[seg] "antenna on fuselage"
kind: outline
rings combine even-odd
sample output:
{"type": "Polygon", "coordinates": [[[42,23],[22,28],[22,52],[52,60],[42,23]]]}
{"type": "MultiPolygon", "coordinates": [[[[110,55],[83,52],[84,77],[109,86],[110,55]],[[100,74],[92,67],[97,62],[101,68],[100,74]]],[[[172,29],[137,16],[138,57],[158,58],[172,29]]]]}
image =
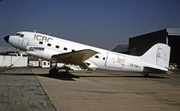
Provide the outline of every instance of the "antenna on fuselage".
{"type": "Polygon", "coordinates": [[[15,50],[15,55],[18,56],[17,51],[17,47],[15,50]]]}
{"type": "Polygon", "coordinates": [[[32,30],[36,33],[38,30],[32,30]]]}

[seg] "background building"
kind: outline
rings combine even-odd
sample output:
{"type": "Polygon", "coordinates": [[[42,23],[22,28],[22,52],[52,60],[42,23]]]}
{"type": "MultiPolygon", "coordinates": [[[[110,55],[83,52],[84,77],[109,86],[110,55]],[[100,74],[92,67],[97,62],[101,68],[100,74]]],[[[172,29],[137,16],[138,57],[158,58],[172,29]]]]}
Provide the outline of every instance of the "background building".
{"type": "Polygon", "coordinates": [[[157,31],[142,35],[129,38],[129,51],[131,55],[137,55],[139,56],[143,54],[152,46],[157,43],[163,43],[168,44],[171,48],[170,64],[171,63],[178,63],[176,64],[180,65],[180,47],[180,28],[169,28],[165,29],[157,31]]]}
{"type": "Polygon", "coordinates": [[[28,63],[28,59],[27,54],[26,54],[23,52],[12,47],[0,47],[0,67],[27,67],[28,63]]]}

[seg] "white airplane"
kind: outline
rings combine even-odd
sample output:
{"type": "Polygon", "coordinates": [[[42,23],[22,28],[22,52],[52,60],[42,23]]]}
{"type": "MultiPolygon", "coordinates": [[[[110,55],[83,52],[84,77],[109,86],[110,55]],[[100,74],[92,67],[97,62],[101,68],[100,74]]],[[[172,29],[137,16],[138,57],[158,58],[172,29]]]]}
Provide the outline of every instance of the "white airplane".
{"type": "MultiPolygon", "coordinates": [[[[15,34],[4,37],[4,40],[11,45],[21,50],[26,51],[27,54],[38,57],[44,59],[63,63],[68,64],[72,64],[79,65],[81,68],[86,69],[103,69],[117,71],[137,72],[141,73],[148,77],[148,73],[152,73],[167,72],[168,70],[170,54],[170,48],[168,45],[160,43],[156,44],[153,46],[146,52],[141,56],[135,56],[123,54],[103,49],[83,44],[63,39],[44,34],[35,32],[20,31],[22,32],[18,32],[15,34]]],[[[54,67],[50,69],[49,74],[58,74],[59,72],[57,67],[54,67]]]]}

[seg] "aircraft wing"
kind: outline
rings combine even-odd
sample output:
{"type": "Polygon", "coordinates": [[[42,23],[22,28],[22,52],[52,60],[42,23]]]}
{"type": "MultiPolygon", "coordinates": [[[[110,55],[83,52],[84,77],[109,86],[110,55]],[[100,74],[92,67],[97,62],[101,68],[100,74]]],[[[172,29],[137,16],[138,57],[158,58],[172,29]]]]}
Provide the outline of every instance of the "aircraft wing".
{"type": "Polygon", "coordinates": [[[78,65],[83,64],[84,61],[88,59],[94,55],[98,53],[98,52],[95,51],[90,49],[84,49],[86,50],[81,50],[72,52],[66,53],[61,54],[53,55],[51,59],[59,62],[65,63],[76,64],[78,65]]]}

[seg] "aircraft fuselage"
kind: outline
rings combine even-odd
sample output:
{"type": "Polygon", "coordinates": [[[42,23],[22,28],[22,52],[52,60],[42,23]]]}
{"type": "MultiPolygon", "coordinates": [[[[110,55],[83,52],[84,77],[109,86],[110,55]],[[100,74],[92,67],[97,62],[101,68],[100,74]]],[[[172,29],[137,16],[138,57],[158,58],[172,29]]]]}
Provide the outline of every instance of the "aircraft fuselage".
{"type": "MultiPolygon", "coordinates": [[[[112,70],[119,71],[138,72],[143,72],[145,66],[146,67],[151,67],[156,69],[167,70],[166,68],[159,67],[144,61],[138,56],[133,56],[119,53],[95,47],[88,45],[67,40],[59,38],[44,34],[33,32],[17,32],[17,34],[16,35],[12,35],[5,37],[6,42],[17,48],[25,51],[29,54],[43,59],[49,60],[53,60],[51,56],[59,54],[64,54],[78,51],[88,49],[94,50],[94,51],[98,52],[98,53],[89,58],[82,62],[87,63],[89,68],[96,68],[112,70]]],[[[59,60],[56,62],[64,62],[60,60],[59,60]]]]}

